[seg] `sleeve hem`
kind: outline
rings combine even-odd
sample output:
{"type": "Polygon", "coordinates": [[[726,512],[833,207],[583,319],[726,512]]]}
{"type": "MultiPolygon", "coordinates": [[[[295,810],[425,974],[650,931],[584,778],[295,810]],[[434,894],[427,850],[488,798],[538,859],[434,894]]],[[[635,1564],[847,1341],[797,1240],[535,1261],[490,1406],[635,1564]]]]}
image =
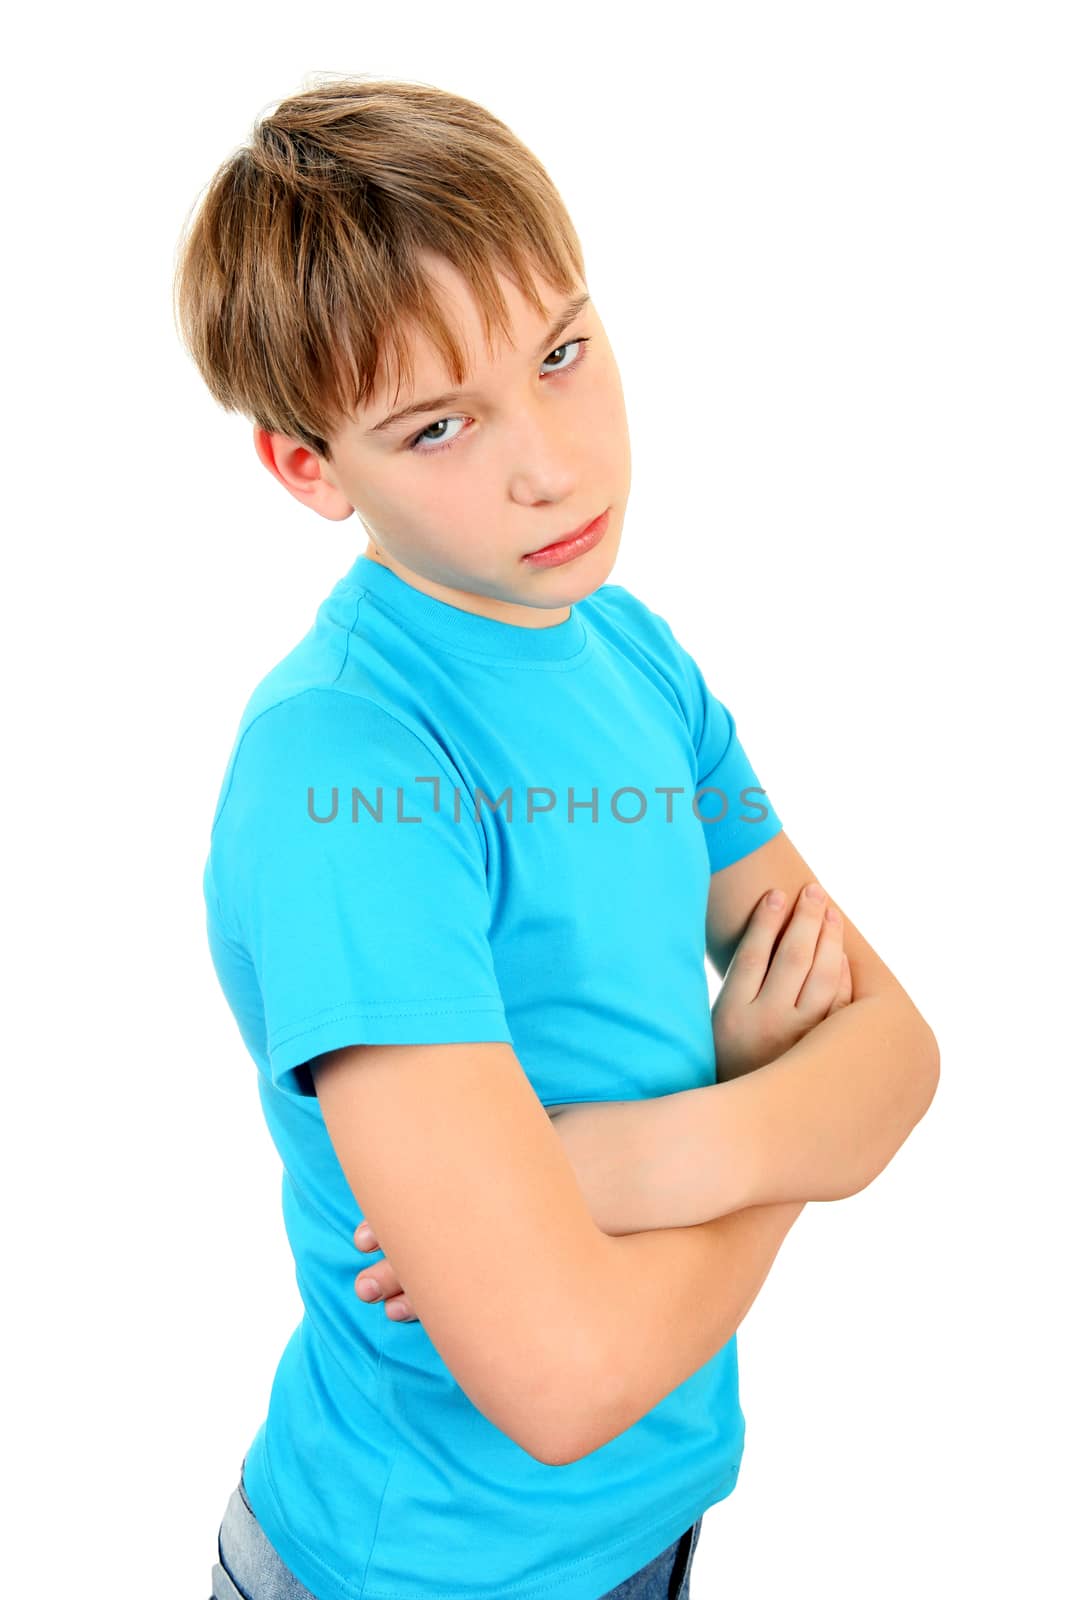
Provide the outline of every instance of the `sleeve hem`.
{"type": "Polygon", "coordinates": [[[317,1054],[346,1045],[387,1043],[404,1044],[480,1042],[513,1042],[502,1001],[477,997],[469,1001],[431,1000],[421,1004],[397,1005],[384,1004],[369,1010],[366,1002],[338,1007],[324,1019],[276,1029],[266,1048],[275,1082],[317,1054]]]}
{"type": "Polygon", "coordinates": [[[706,825],[715,832],[708,842],[709,863],[712,874],[739,861],[782,831],[783,823],[776,813],[772,812],[767,817],[752,821],[738,820],[725,829],[714,823],[706,825]]]}

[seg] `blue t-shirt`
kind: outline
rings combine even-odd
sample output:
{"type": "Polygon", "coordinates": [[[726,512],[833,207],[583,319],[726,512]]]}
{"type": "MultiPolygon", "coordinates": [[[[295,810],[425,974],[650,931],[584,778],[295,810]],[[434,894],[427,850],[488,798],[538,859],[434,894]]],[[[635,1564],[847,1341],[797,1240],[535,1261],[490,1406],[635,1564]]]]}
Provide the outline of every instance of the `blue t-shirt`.
{"type": "Polygon", "coordinates": [[[716,1081],[705,949],[708,877],[773,837],[782,827],[743,750],[730,715],[664,621],[621,585],[606,584],[572,607],[565,623],[536,629],[484,618],[431,597],[363,554],[322,603],[306,636],[256,687],[241,719],[215,811],[204,881],[210,951],[221,985],[255,1066],[262,1109],[283,1164],[282,1209],[305,1313],[280,1356],[266,1415],[244,1458],[245,1487],[256,1516],[284,1562],[320,1600],[596,1600],[655,1557],[735,1486],[746,1428],[739,1402],[736,1337],[627,1431],[564,1467],[539,1463],[486,1418],[462,1392],[419,1321],[395,1323],[354,1294],[355,1274],[381,1256],[357,1252],[352,1234],[364,1215],[334,1154],[306,1063],[320,1052],[355,1043],[509,1042],[542,1104],[658,1097],[716,1081]]]}

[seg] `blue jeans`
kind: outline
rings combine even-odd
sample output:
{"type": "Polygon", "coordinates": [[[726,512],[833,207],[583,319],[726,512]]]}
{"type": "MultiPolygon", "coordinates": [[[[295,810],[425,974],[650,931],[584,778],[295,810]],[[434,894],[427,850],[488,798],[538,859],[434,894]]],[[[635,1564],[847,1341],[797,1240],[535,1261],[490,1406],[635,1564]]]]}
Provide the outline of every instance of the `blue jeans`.
{"type": "MultiPolygon", "coordinates": [[[[212,1568],[212,1600],[318,1600],[286,1566],[271,1545],[244,1495],[243,1467],[238,1487],[232,1492],[218,1535],[219,1560],[212,1568]]],[[[610,1591],[602,1600],[689,1600],[690,1570],[701,1527],[702,1517],[676,1541],[644,1567],[610,1591]]]]}

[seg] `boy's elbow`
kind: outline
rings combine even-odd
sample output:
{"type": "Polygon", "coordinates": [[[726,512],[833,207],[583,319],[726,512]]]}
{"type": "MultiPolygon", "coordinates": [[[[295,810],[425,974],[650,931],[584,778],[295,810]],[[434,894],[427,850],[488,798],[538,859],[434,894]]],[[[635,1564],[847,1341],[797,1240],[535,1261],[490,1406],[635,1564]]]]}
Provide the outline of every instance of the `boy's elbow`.
{"type": "MultiPolygon", "coordinates": [[[[902,1127],[897,1149],[901,1146],[928,1111],[937,1090],[940,1072],[940,1052],[933,1030],[923,1017],[916,1011],[917,1033],[908,1050],[909,1071],[900,1081],[907,1086],[908,1101],[906,1106],[902,1106],[902,1127]]],[[[861,1187],[867,1187],[868,1179],[861,1187]]]]}
{"type": "Polygon", "coordinates": [[[613,1436],[606,1428],[606,1406],[598,1402],[603,1390],[606,1368],[603,1354],[596,1346],[596,1308],[588,1304],[588,1326],[584,1326],[580,1313],[573,1315],[565,1327],[543,1329],[545,1337],[543,1367],[546,1375],[544,1383],[531,1383],[529,1370],[517,1376],[518,1391],[522,1396],[522,1417],[512,1435],[531,1456],[546,1465],[565,1466],[585,1457],[613,1436]]]}
{"type": "Polygon", "coordinates": [[[909,999],[907,1003],[908,1014],[913,1027],[907,1035],[906,1054],[915,1088],[916,1122],[924,1115],[932,1101],[938,1085],[940,1072],[940,1053],[937,1039],[931,1026],[909,999]]]}
{"type": "Polygon", "coordinates": [[[526,1454],[548,1466],[568,1465],[605,1441],[590,1443],[601,1420],[593,1402],[603,1386],[603,1363],[579,1359],[584,1342],[577,1317],[554,1329],[552,1317],[531,1336],[531,1323],[526,1322],[526,1339],[511,1347],[506,1361],[495,1361],[484,1349],[476,1364],[477,1379],[453,1371],[456,1380],[476,1409],[526,1454]]]}
{"type": "Polygon", "coordinates": [[[594,1452],[612,1439],[619,1430],[608,1427],[604,1410],[599,1410],[590,1403],[590,1395],[597,1393],[595,1389],[587,1387],[584,1393],[574,1396],[572,1414],[564,1426],[557,1429],[549,1439],[541,1438],[537,1443],[537,1448],[527,1451],[544,1464],[552,1466],[565,1466],[573,1464],[594,1452]]]}
{"type": "Polygon", "coordinates": [[[934,1097],[939,1083],[940,1071],[940,1052],[937,1038],[926,1019],[920,1017],[923,1030],[923,1058],[925,1070],[925,1096],[920,1115],[924,1115],[934,1097]]]}

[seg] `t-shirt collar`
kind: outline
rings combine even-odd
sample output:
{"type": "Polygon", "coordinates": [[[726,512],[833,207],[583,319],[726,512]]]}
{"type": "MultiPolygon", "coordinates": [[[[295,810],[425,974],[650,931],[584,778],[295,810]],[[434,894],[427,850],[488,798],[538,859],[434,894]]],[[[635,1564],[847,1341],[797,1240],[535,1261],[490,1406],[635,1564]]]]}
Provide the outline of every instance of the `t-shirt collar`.
{"type": "Polygon", "coordinates": [[[529,627],[485,617],[448,603],[417,589],[384,565],[361,553],[342,582],[345,589],[365,591],[406,625],[437,638],[443,645],[499,659],[526,660],[565,660],[582,652],[586,642],[586,627],[577,605],[572,603],[567,621],[546,627],[529,627]]]}

